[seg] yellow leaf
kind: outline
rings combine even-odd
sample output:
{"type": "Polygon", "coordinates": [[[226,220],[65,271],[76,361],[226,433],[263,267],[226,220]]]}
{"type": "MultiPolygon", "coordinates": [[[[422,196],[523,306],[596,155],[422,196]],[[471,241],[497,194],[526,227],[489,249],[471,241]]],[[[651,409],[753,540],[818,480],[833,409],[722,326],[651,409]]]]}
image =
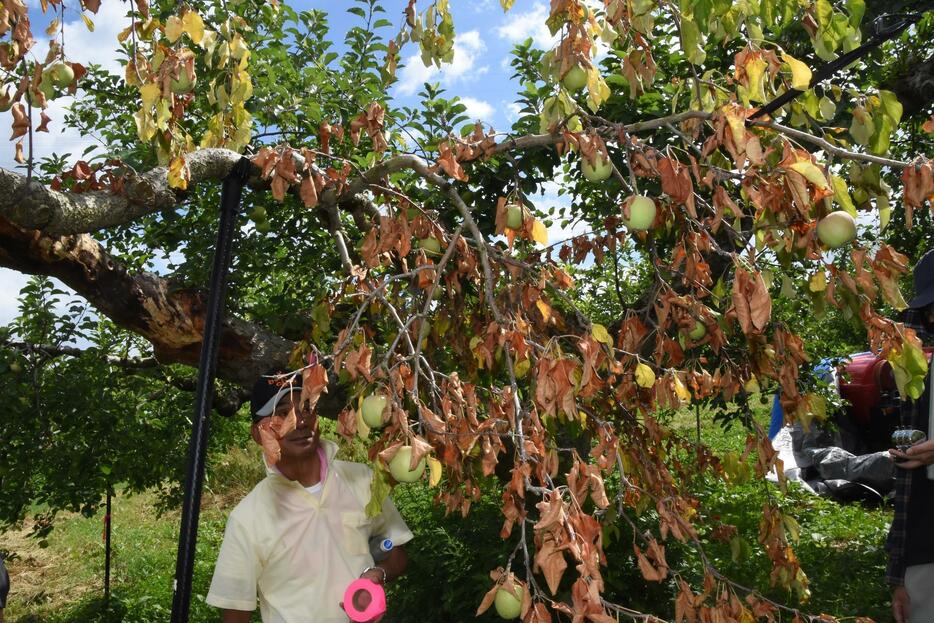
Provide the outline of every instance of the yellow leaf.
{"type": "Polygon", "coordinates": [[[838,204],[848,213],[855,218],[857,217],[857,211],[847,188],[847,182],[838,176],[832,174],[831,179],[834,192],[834,197],[838,204]]]}
{"type": "Polygon", "coordinates": [[[81,16],[86,26],[90,32],[93,32],[95,27],[93,21],[84,14],[83,15],[83,12],[81,16]]]}
{"type": "Polygon", "coordinates": [[[542,316],[544,321],[544,322],[548,323],[551,318],[551,308],[543,299],[539,299],[536,301],[536,305],[542,316]]]}
{"type": "Polygon", "coordinates": [[[140,93],[143,104],[146,109],[154,105],[161,94],[161,89],[158,84],[150,83],[151,84],[146,84],[140,87],[140,93]]]}
{"type": "Polygon", "coordinates": [[[169,42],[173,43],[182,35],[185,30],[181,19],[177,16],[172,15],[168,19],[165,26],[165,35],[169,42]]]}
{"type": "Polygon", "coordinates": [[[592,326],[591,331],[593,338],[597,341],[612,347],[613,341],[606,328],[600,324],[594,323],[592,326]]]}
{"type": "Polygon", "coordinates": [[[768,67],[767,62],[760,57],[756,57],[746,63],[745,68],[748,79],[749,98],[751,101],[762,102],[766,101],[765,86],[765,72],[768,67]]]}
{"type": "Polygon", "coordinates": [[[828,183],[825,174],[818,166],[811,162],[807,161],[800,161],[789,165],[789,168],[804,176],[809,182],[822,189],[828,188],[828,183]]]}
{"type": "Polygon", "coordinates": [[[188,182],[190,178],[190,171],[184,157],[177,156],[171,160],[169,165],[168,178],[168,183],[171,188],[177,188],[182,190],[186,190],[188,186],[188,182]]]}
{"type": "Polygon", "coordinates": [[[656,378],[654,371],[647,365],[641,362],[636,366],[635,373],[635,379],[638,386],[645,388],[650,388],[654,386],[656,378]]]}
{"type": "Polygon", "coordinates": [[[812,275],[809,281],[809,290],[812,292],[821,292],[825,290],[827,286],[826,277],[822,268],[812,275]]]}
{"type": "Polygon", "coordinates": [[[198,13],[192,10],[188,10],[184,15],[182,19],[182,25],[184,30],[189,36],[193,43],[200,44],[205,34],[204,22],[198,13]]]}
{"type": "Polygon", "coordinates": [[[794,58],[788,54],[783,54],[782,59],[790,68],[792,75],[792,88],[797,90],[806,91],[809,87],[812,77],[812,73],[809,67],[803,62],[794,58]]]}
{"type": "Polygon", "coordinates": [[[531,235],[533,240],[543,245],[547,245],[548,241],[548,237],[547,230],[543,223],[536,219],[535,218],[532,228],[531,235]]]}
{"type": "Polygon", "coordinates": [[[442,473],[442,466],[439,460],[433,457],[428,457],[427,461],[429,468],[429,486],[432,487],[436,486],[440,481],[442,473]]]}
{"type": "Polygon", "coordinates": [[[679,399],[683,401],[691,401],[691,394],[679,376],[675,375],[673,379],[675,392],[679,399]]]}

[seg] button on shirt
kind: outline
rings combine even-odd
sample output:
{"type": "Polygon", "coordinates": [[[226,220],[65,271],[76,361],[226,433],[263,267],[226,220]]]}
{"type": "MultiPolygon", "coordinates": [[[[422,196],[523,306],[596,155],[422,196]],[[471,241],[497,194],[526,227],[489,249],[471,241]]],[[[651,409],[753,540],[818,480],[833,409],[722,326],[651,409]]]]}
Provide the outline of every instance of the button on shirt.
{"type": "Polygon", "coordinates": [[[263,623],[346,623],[348,618],[339,605],[346,587],[373,563],[368,542],[374,536],[391,539],[395,545],[402,545],[414,537],[388,496],[378,517],[368,518],[364,510],[370,498],[371,469],[365,465],[335,460],[337,445],[322,439],[328,465],[320,493],[312,494],[299,483],[272,471],[230,513],[207,599],[207,604],[226,609],[254,611],[258,598],[263,623]]]}

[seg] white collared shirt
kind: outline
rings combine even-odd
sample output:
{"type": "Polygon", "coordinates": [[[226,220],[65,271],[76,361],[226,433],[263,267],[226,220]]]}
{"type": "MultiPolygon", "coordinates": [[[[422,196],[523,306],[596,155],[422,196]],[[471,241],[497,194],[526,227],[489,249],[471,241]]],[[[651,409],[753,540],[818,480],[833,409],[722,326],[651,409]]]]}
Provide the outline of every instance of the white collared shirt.
{"type": "Polygon", "coordinates": [[[231,511],[206,602],[219,608],[254,611],[259,600],[263,623],[347,623],[348,617],[339,607],[345,588],[373,563],[369,550],[369,539],[374,536],[391,539],[396,546],[406,543],[414,537],[390,499],[384,501],[381,514],[373,518],[367,518],[364,510],[370,496],[371,469],[366,465],[336,460],[337,444],[322,439],[328,466],[318,495],[311,493],[299,483],[286,478],[274,469],[231,511]]]}

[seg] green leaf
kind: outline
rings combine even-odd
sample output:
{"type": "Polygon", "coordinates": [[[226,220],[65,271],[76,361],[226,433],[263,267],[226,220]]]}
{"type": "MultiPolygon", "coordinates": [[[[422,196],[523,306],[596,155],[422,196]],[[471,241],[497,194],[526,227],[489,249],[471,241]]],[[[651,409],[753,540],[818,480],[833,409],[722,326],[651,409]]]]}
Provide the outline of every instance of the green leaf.
{"type": "Polygon", "coordinates": [[[881,108],[884,114],[891,120],[893,128],[899,124],[903,111],[903,107],[894,93],[884,90],[880,90],[879,95],[881,103],[881,108]]]}
{"type": "Polygon", "coordinates": [[[864,0],[847,0],[846,5],[847,11],[849,15],[849,23],[854,28],[858,28],[865,12],[865,4],[864,0]]]}
{"type": "Polygon", "coordinates": [[[377,516],[381,513],[383,503],[391,491],[392,488],[388,479],[387,472],[378,465],[373,471],[370,491],[371,497],[365,508],[366,516],[371,518],[377,516]]]}
{"type": "Polygon", "coordinates": [[[702,37],[697,25],[692,21],[686,20],[682,20],[681,25],[681,42],[682,48],[689,62],[696,65],[703,64],[706,58],[706,54],[702,46],[702,37]]]}

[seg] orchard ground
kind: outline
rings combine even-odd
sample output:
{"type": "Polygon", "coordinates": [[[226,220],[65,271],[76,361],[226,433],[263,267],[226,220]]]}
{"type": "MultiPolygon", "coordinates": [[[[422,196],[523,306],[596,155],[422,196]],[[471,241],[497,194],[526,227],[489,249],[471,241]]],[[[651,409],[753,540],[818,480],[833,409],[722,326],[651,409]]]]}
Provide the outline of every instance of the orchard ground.
{"type": "MultiPolygon", "coordinates": [[[[113,514],[113,593],[109,611],[103,606],[103,516],[62,515],[44,547],[28,535],[29,527],[2,535],[0,548],[15,554],[10,564],[13,585],[6,619],[14,623],[166,622],[170,611],[179,514],[175,509],[159,514],[159,496],[155,491],[133,496],[116,495],[113,514]]],[[[796,550],[810,579],[811,601],[800,608],[811,613],[832,612],[841,616],[869,616],[879,623],[890,621],[889,594],[884,578],[886,557],[883,546],[891,515],[891,507],[875,508],[855,504],[840,505],[808,495],[793,486],[785,496],[773,485],[753,480],[739,485],[703,480],[695,485],[714,521],[735,525],[745,545],[714,541],[701,533],[708,555],[723,572],[750,585],[767,587],[771,564],[759,550],[756,538],[763,503],[772,495],[800,525],[800,539],[796,550]]],[[[477,620],[473,613],[490,584],[488,571],[504,563],[512,547],[497,538],[502,519],[498,500],[488,496],[474,506],[466,521],[456,514],[445,518],[443,508],[433,504],[433,492],[424,482],[396,487],[393,497],[416,536],[408,548],[412,560],[408,573],[392,590],[387,622],[499,620],[491,610],[477,620]]],[[[259,448],[252,446],[247,449],[236,448],[212,458],[199,529],[191,622],[218,621],[218,613],[204,603],[227,514],[262,475],[259,448]]],[[[638,610],[665,613],[673,620],[673,593],[667,582],[649,583],[642,578],[632,554],[632,532],[621,524],[618,531],[604,531],[612,567],[603,569],[609,597],[638,610]]],[[[747,433],[737,424],[725,430],[702,411],[701,436],[717,454],[742,451],[747,433]]],[[[692,551],[668,541],[668,563],[700,577],[699,557],[692,551]]],[[[676,434],[695,439],[695,412],[682,411],[662,420],[676,434]]],[[[767,425],[768,407],[754,399],[756,420],[767,425]]],[[[767,596],[791,605],[795,599],[781,589],[772,589],[767,596]]],[[[637,520],[650,526],[651,511],[637,520]]],[[[344,454],[363,455],[361,445],[344,454]]]]}

